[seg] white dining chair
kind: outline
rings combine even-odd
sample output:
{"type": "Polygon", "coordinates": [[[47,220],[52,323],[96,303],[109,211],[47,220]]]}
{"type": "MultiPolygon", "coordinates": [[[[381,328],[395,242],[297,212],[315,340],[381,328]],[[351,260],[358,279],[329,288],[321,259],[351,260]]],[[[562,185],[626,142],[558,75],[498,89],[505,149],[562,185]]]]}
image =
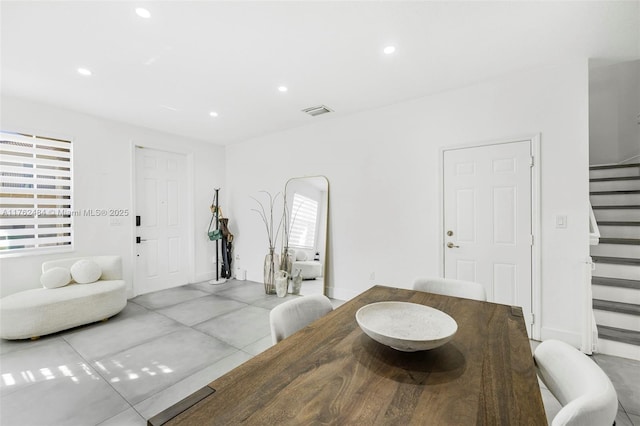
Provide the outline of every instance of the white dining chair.
{"type": "Polygon", "coordinates": [[[413,289],[416,290],[444,295],[471,299],[483,301],[486,301],[486,292],[483,285],[476,282],[459,280],[442,278],[419,278],[414,281],[413,289]]]}
{"type": "Polygon", "coordinates": [[[618,408],[617,394],[610,380],[601,368],[587,356],[573,347],[563,342],[556,340],[548,340],[543,342],[535,349],[534,356],[538,376],[560,403],[563,408],[553,417],[552,426],[576,425],[585,426],[601,426],[614,424],[618,408]]]}
{"type": "Polygon", "coordinates": [[[277,343],[333,310],[330,299],[323,295],[309,295],[285,302],[272,309],[270,313],[270,325],[273,344],[277,343]]]}

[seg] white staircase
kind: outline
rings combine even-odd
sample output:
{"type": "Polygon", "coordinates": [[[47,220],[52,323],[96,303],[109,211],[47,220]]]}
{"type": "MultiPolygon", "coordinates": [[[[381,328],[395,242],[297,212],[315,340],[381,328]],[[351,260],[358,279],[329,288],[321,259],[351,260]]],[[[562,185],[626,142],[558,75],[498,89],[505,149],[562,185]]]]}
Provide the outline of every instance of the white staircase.
{"type": "Polygon", "coordinates": [[[640,360],[640,164],[590,166],[590,198],[600,233],[599,245],[591,246],[591,256],[595,265],[592,280],[593,306],[598,332],[598,352],[640,360]]]}

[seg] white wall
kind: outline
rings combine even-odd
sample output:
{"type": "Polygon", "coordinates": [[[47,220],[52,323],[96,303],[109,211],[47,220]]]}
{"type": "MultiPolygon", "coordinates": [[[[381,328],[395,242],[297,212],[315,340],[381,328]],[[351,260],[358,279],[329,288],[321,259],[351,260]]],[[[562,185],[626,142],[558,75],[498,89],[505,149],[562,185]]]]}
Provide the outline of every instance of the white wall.
{"type": "Polygon", "coordinates": [[[606,66],[593,67],[590,71],[589,82],[589,112],[590,164],[607,164],[618,163],[640,155],[640,88],[640,59],[606,66]]]}
{"type": "Polygon", "coordinates": [[[540,133],[541,139],[541,191],[542,253],[542,338],[560,337],[579,346],[585,271],[584,262],[588,254],[588,68],[586,60],[526,72],[477,85],[341,118],[322,117],[310,118],[311,125],[258,138],[227,147],[227,175],[230,215],[237,225],[236,251],[251,280],[262,281],[262,262],[268,246],[259,218],[250,210],[252,203],[249,197],[260,190],[283,191],[287,178],[308,175],[326,175],[330,183],[328,279],[335,297],[349,298],[376,284],[409,288],[417,276],[440,275],[439,184],[439,150],[443,147],[540,133]],[[568,229],[554,229],[554,217],[558,214],[568,215],[568,229]]]}
{"type": "Polygon", "coordinates": [[[0,126],[4,130],[67,137],[73,139],[74,175],[74,210],[93,209],[128,209],[131,213],[122,225],[110,225],[108,217],[85,217],[79,216],[75,218],[75,249],[73,253],[2,258],[0,262],[0,295],[4,296],[22,290],[39,287],[40,267],[43,261],[64,257],[103,254],[113,254],[123,256],[124,275],[132,295],[133,267],[134,216],[132,188],[133,164],[133,144],[188,154],[193,159],[193,177],[194,267],[191,275],[194,282],[210,279],[214,274],[213,256],[216,248],[206,237],[206,230],[211,213],[209,209],[214,187],[222,187],[221,198],[224,207],[225,193],[225,151],[223,147],[90,116],[16,98],[3,97],[0,126]]]}
{"type": "MultiPolygon", "coordinates": [[[[376,283],[408,288],[416,276],[440,275],[439,184],[438,153],[442,147],[535,134],[541,134],[542,282],[542,338],[559,337],[579,345],[582,290],[585,277],[584,261],[588,253],[588,68],[585,60],[532,71],[342,118],[312,117],[309,126],[269,135],[227,147],[225,168],[225,151],[221,147],[13,98],[2,98],[1,129],[67,136],[74,140],[75,208],[131,208],[132,143],[192,154],[194,163],[195,257],[194,282],[211,278],[214,249],[205,236],[213,187],[222,186],[221,197],[240,260],[238,266],[248,271],[248,279],[261,282],[263,260],[267,247],[264,229],[257,215],[250,210],[256,205],[249,197],[261,190],[280,192],[290,177],[326,175],[330,183],[328,280],[336,297],[349,298],[376,283]],[[568,228],[559,230],[553,227],[555,214],[568,215],[568,228]]],[[[127,282],[131,282],[133,228],[110,226],[106,218],[77,218],[75,255],[96,254],[122,254],[127,282]]],[[[40,262],[72,254],[0,259],[1,295],[39,286],[40,262]]]]}

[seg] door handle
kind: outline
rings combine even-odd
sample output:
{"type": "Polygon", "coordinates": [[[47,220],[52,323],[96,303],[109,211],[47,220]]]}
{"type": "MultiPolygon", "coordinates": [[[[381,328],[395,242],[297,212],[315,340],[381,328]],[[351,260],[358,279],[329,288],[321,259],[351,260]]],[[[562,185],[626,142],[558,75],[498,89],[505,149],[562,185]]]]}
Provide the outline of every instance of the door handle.
{"type": "Polygon", "coordinates": [[[450,248],[459,248],[459,246],[458,245],[454,245],[452,242],[448,242],[450,243],[447,243],[447,247],[450,248]]]}
{"type": "Polygon", "coordinates": [[[141,237],[137,236],[136,237],[136,243],[139,244],[144,241],[146,241],[145,239],[141,239],[141,237]]]}

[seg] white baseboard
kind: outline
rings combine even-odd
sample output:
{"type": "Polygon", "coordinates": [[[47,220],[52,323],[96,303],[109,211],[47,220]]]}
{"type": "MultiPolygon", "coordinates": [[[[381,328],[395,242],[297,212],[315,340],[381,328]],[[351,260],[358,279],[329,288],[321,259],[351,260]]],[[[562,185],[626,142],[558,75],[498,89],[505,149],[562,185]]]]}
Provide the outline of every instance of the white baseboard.
{"type": "Polygon", "coordinates": [[[326,292],[327,297],[338,300],[347,301],[355,297],[361,293],[359,292],[355,292],[352,290],[344,289],[337,287],[326,287],[326,292]]]}
{"type": "Polygon", "coordinates": [[[610,355],[640,361],[640,347],[633,345],[625,343],[600,338],[598,339],[597,352],[595,353],[610,355]]]}
{"type": "Polygon", "coordinates": [[[215,271],[210,272],[198,275],[195,277],[195,281],[192,283],[199,283],[205,281],[213,280],[216,278],[215,275],[215,271]]]}

